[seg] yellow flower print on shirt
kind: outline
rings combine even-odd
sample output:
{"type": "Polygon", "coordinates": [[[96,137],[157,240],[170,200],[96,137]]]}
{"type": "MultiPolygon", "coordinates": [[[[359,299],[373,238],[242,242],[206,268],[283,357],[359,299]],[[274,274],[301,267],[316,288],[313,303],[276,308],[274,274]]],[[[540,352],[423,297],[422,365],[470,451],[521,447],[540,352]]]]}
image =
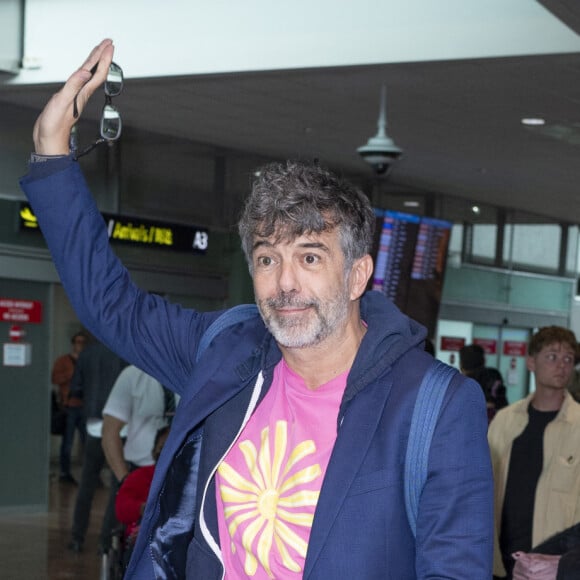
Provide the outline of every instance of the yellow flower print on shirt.
{"type": "Polygon", "coordinates": [[[312,527],[313,513],[301,512],[300,508],[317,505],[319,491],[292,491],[299,485],[311,482],[321,475],[320,465],[315,464],[300,470],[288,477],[288,473],[301,460],[315,452],[316,448],[312,439],[300,443],[288,454],[287,421],[277,421],[275,428],[274,450],[270,451],[269,427],[262,429],[259,454],[251,440],[244,440],[239,445],[252,480],[245,478],[224,461],[219,468],[220,475],[228,485],[221,485],[220,492],[225,507],[224,511],[230,537],[234,537],[240,525],[249,521],[242,534],[241,542],[245,550],[244,571],[250,577],[256,573],[259,562],[269,577],[273,577],[268,558],[274,543],[279,553],[283,566],[294,572],[300,572],[301,568],[289,553],[289,547],[296,551],[303,559],[306,555],[307,543],[291,528],[295,526],[312,527]],[[251,547],[257,537],[258,541],[255,549],[257,560],[251,547]]]}

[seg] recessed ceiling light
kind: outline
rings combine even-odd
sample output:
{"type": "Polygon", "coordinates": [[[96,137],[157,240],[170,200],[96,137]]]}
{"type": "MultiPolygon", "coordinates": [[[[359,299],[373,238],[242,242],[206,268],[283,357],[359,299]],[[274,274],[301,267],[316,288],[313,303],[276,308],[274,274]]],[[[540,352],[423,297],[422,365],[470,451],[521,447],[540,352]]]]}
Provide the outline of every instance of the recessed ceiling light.
{"type": "Polygon", "coordinates": [[[480,214],[480,207],[476,205],[475,205],[471,207],[473,214],[480,214]]]}
{"type": "Polygon", "coordinates": [[[404,201],[403,205],[406,207],[419,207],[419,205],[420,205],[418,201],[410,200],[406,200],[408,201],[404,201]]]}
{"type": "Polygon", "coordinates": [[[540,126],[545,125],[546,121],[542,118],[529,117],[531,118],[522,118],[521,121],[522,124],[530,126],[540,126]]]}

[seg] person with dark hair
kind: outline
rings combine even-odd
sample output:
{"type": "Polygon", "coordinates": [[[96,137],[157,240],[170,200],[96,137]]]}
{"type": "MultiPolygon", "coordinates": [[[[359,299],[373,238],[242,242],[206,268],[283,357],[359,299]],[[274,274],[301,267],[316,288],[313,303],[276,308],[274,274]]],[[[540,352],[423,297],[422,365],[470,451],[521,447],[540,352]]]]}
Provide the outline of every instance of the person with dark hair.
{"type": "Polygon", "coordinates": [[[482,346],[477,344],[470,344],[462,347],[459,352],[460,369],[462,373],[476,381],[482,388],[486,401],[487,408],[488,422],[491,422],[498,410],[508,405],[506,389],[501,373],[495,368],[485,366],[485,352],[482,346]]]}
{"type": "Polygon", "coordinates": [[[319,165],[291,162],[270,164],[260,170],[238,225],[259,311],[217,333],[206,346],[204,336],[223,320],[223,312],[204,313],[184,308],[139,289],[109,247],[106,229],[77,164],[70,154],[68,139],[75,117],[106,76],[113,54],[112,41],[104,40],[45,107],[34,128],[35,151],[28,174],[22,181],[64,284],[82,321],[124,358],[182,396],[156,469],[126,578],[307,578],[311,579],[392,577],[398,580],[439,577],[490,580],[493,528],[493,494],[484,399],[477,384],[455,372],[451,375],[426,459],[427,478],[418,502],[416,528],[407,517],[404,464],[413,411],[424,375],[433,367],[433,358],[424,351],[425,329],[401,313],[383,294],[365,291],[373,266],[370,251],[375,218],[369,200],[361,191],[319,165]]]}
{"type": "Polygon", "coordinates": [[[499,411],[491,422],[488,435],[492,457],[495,481],[496,547],[494,563],[494,575],[499,578],[511,578],[514,561],[512,554],[519,551],[528,552],[549,537],[580,521],[580,406],[566,390],[574,367],[577,348],[576,338],[570,330],[556,326],[541,328],[532,338],[528,346],[527,369],[535,375],[536,390],[525,398],[499,411]]]}
{"type": "MultiPolygon", "coordinates": [[[[76,396],[83,400],[83,411],[86,423],[87,433],[84,449],[81,478],[74,508],[70,542],[67,547],[72,551],[80,553],[83,549],[86,532],[88,528],[94,495],[100,481],[100,473],[105,465],[105,456],[101,444],[102,426],[102,410],[116,379],[127,363],[102,343],[94,340],[79,356],[71,384],[71,395],[76,396]]],[[[114,474],[111,479],[112,492],[104,515],[100,533],[98,550],[105,553],[109,548],[112,529],[115,525],[114,510],[114,493],[116,489],[114,474]]]]}
{"type": "Polygon", "coordinates": [[[470,344],[462,347],[459,352],[459,363],[461,372],[469,376],[476,371],[477,371],[485,367],[485,351],[479,344],[470,344]]]}
{"type": "Polygon", "coordinates": [[[78,431],[80,441],[84,445],[86,436],[85,423],[82,408],[82,399],[70,394],[70,386],[78,357],[85,347],[87,342],[87,335],[83,332],[77,332],[71,338],[71,351],[58,357],[54,362],[51,374],[51,382],[58,387],[57,398],[59,406],[66,411],[66,419],[60,447],[60,473],[59,482],[78,484],[71,472],[71,455],[74,441],[75,431],[78,431]]]}
{"type": "Polygon", "coordinates": [[[580,348],[578,353],[577,351],[575,362],[575,367],[571,377],[568,389],[574,399],[578,402],[580,402],[580,348]]]}

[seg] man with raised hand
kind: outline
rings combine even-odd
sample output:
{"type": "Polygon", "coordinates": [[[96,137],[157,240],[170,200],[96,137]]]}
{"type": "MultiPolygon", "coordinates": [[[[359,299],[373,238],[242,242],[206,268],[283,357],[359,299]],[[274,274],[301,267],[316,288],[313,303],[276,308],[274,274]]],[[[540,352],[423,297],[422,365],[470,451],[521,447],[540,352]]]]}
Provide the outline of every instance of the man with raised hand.
{"type": "Polygon", "coordinates": [[[182,396],[171,431],[160,457],[127,578],[297,578],[490,579],[492,552],[492,475],[487,443],[485,403],[479,386],[457,373],[447,389],[428,455],[428,476],[419,501],[415,535],[405,512],[404,468],[411,418],[420,383],[434,360],[424,351],[425,329],[399,312],[381,293],[364,292],[373,267],[369,253],[375,218],[367,198],[356,188],[317,165],[297,163],[272,164],[261,169],[246,204],[238,230],[252,277],[259,313],[220,332],[195,361],[201,338],[221,312],[202,313],[175,305],[137,288],[109,247],[105,228],[78,165],[69,154],[68,137],[74,121],[74,101],[79,112],[106,76],[113,54],[112,41],[104,40],[43,110],[34,128],[36,152],[23,183],[71,301],[85,326],[131,362],[182,396]]]}

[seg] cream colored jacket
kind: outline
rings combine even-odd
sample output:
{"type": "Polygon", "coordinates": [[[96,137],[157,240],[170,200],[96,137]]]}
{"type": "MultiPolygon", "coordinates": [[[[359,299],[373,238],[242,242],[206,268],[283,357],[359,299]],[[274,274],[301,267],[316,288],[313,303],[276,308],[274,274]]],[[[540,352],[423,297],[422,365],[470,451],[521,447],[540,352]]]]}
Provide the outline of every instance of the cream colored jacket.
{"type": "MultiPolygon", "coordinates": [[[[532,537],[532,545],[535,546],[552,535],[580,521],[580,404],[575,401],[568,392],[559,413],[554,420],[547,425],[544,435],[544,457],[543,466],[536,490],[532,537]]],[[[513,440],[522,433],[528,422],[528,406],[533,396],[531,395],[499,411],[489,426],[488,436],[494,473],[495,487],[495,514],[494,575],[505,576],[498,540],[501,522],[501,516],[513,440]]]]}

